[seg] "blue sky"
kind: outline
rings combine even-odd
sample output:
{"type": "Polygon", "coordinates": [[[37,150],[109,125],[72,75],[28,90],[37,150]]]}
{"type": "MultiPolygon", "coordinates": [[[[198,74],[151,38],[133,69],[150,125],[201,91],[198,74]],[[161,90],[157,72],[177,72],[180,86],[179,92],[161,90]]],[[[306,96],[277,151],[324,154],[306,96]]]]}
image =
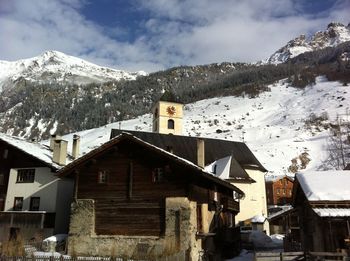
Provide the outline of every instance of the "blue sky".
{"type": "Polygon", "coordinates": [[[324,30],[329,22],[336,21],[346,24],[350,23],[350,0],[197,0],[41,0],[0,0],[0,60],[14,60],[36,56],[47,50],[56,50],[85,59],[96,64],[132,71],[142,70],[150,72],[181,65],[192,65],[219,62],[252,62],[266,58],[288,41],[303,33],[310,34],[320,30],[324,30]]]}

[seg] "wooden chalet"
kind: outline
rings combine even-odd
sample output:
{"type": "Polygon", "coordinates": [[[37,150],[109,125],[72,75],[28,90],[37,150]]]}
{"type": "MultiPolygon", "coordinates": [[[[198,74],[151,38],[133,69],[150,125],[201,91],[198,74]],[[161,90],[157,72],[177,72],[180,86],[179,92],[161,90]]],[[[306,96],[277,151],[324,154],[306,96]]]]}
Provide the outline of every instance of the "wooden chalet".
{"type": "Polygon", "coordinates": [[[294,185],[293,196],[293,205],[295,209],[294,216],[299,219],[299,230],[291,230],[290,238],[299,238],[302,249],[306,251],[320,251],[333,252],[342,249],[349,249],[350,237],[350,171],[311,171],[303,173],[297,173],[294,185]]]}
{"type": "MultiPolygon", "coordinates": [[[[237,187],[245,193],[245,198],[240,200],[240,211],[236,218],[236,224],[242,224],[257,216],[268,216],[266,200],[265,179],[264,173],[267,171],[254,155],[247,145],[242,142],[199,137],[194,137],[178,135],[172,135],[161,133],[157,133],[133,131],[127,131],[132,135],[164,150],[168,151],[197,165],[205,168],[205,170],[237,187]],[[198,160],[198,141],[201,141],[203,153],[203,160],[198,160]]],[[[112,129],[111,134],[111,138],[118,136],[123,132],[122,130],[112,129]]],[[[263,223],[262,230],[269,234],[269,226],[267,221],[263,223]]]]}
{"type": "Polygon", "coordinates": [[[128,257],[140,257],[144,259],[162,256],[175,257],[179,260],[197,260],[199,252],[204,248],[208,250],[211,256],[216,258],[231,257],[239,247],[237,240],[239,233],[234,227],[236,215],[239,211],[239,205],[238,198],[243,196],[243,192],[233,185],[210,174],[191,162],[129,133],[119,133],[118,135],[114,132],[111,140],[64,167],[58,173],[60,177],[70,177],[75,179],[75,202],[72,207],[68,248],[70,254],[74,253],[78,255],[96,255],[109,256],[113,253],[128,257]]]}

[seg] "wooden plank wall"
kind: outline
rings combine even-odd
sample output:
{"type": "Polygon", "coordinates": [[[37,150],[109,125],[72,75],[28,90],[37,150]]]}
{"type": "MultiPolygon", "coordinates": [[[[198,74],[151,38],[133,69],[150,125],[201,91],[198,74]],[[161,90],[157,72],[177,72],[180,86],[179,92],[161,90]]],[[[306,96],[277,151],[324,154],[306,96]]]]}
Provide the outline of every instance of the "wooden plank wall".
{"type": "Polygon", "coordinates": [[[158,183],[154,183],[152,177],[152,164],[148,165],[137,159],[132,159],[124,154],[117,152],[106,154],[80,170],[78,189],[78,199],[95,199],[95,229],[97,234],[134,235],[153,235],[158,236],[162,234],[164,230],[165,214],[165,197],[186,196],[186,183],[182,178],[170,177],[171,181],[165,181],[158,183]],[[105,184],[98,184],[97,177],[99,171],[107,171],[108,175],[108,182],[105,184]],[[130,193],[130,168],[132,168],[132,184],[130,193]]]}

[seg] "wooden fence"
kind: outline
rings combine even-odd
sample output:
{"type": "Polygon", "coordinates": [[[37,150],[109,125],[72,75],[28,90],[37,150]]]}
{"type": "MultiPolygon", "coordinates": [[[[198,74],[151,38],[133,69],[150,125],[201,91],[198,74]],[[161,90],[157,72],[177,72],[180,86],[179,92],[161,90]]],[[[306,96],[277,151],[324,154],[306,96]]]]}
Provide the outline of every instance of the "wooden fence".
{"type": "Polygon", "coordinates": [[[254,255],[254,261],[289,261],[294,260],[317,261],[327,261],[331,260],[350,261],[350,258],[348,254],[344,252],[256,252],[254,255]]]}

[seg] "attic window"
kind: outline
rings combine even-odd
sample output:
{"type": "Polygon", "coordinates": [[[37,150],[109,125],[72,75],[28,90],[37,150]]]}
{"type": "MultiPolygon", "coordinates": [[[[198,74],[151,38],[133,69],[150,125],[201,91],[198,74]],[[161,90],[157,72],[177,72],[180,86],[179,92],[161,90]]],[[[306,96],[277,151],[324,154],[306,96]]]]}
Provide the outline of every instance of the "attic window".
{"type": "Polygon", "coordinates": [[[174,120],[170,119],[168,121],[168,129],[174,129],[175,125],[174,120]]]}
{"type": "Polygon", "coordinates": [[[19,169],[17,172],[17,183],[32,183],[34,182],[35,174],[35,169],[19,169]]]}
{"type": "Polygon", "coordinates": [[[104,171],[99,171],[98,174],[98,184],[106,184],[108,181],[108,175],[107,171],[103,170],[104,171]]]}
{"type": "Polygon", "coordinates": [[[152,179],[153,183],[160,183],[164,181],[165,180],[164,173],[164,169],[162,168],[155,168],[152,172],[152,179]]]}

